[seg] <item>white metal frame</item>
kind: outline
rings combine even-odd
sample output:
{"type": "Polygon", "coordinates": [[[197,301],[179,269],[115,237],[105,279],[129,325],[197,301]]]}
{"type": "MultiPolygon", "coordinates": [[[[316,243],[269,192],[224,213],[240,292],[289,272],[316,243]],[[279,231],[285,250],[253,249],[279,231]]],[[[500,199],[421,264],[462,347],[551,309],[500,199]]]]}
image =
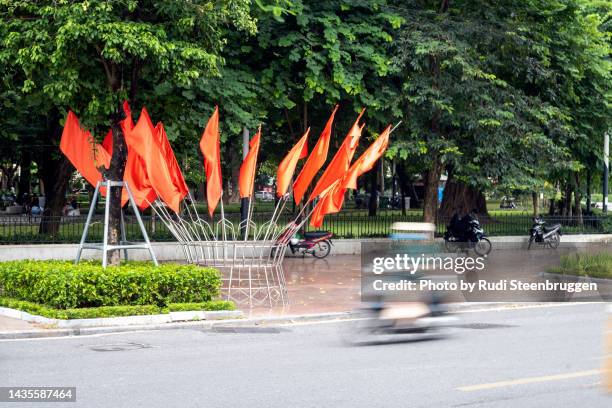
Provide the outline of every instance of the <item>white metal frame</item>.
{"type": "Polygon", "coordinates": [[[158,262],[152,248],[139,211],[127,182],[106,180],[97,183],[84,227],[83,233],[78,248],[75,263],[79,264],[83,249],[92,249],[102,251],[102,265],[105,269],[107,265],[108,251],[115,250],[123,250],[125,260],[128,260],[128,250],[133,249],[143,249],[148,250],[154,264],[157,266],[158,262]],[[110,205],[109,197],[111,188],[122,188],[125,187],[132,207],[138,222],[144,241],[144,243],[139,243],[127,241],[123,212],[123,208],[121,211],[121,240],[119,245],[109,245],[108,240],[110,205]],[[104,222],[103,243],[86,243],[88,231],[92,221],[100,194],[100,187],[106,187],[107,191],[107,198],[105,201],[104,222]]]}

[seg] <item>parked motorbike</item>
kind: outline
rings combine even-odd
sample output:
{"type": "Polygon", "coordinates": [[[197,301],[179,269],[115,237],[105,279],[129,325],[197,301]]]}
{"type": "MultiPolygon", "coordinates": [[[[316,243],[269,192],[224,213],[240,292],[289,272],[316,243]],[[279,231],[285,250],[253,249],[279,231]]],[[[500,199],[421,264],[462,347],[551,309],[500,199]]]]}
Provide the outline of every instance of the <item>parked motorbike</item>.
{"type": "Polygon", "coordinates": [[[534,223],[530,231],[530,237],[528,247],[530,250],[534,242],[539,244],[548,246],[553,249],[556,249],[559,245],[561,237],[561,224],[555,224],[551,226],[545,226],[546,222],[540,217],[534,218],[534,223]]]}
{"type": "Polygon", "coordinates": [[[473,248],[477,255],[484,256],[490,253],[492,249],[492,245],[489,239],[485,237],[484,231],[475,215],[470,214],[461,218],[454,216],[444,235],[445,245],[448,251],[454,252],[464,247],[473,248]]]}
{"type": "Polygon", "coordinates": [[[300,253],[303,255],[310,254],[317,258],[325,258],[330,252],[332,243],[331,239],[333,235],[330,231],[314,231],[312,232],[305,232],[302,238],[294,237],[289,240],[288,244],[289,248],[293,254],[300,253]]]}

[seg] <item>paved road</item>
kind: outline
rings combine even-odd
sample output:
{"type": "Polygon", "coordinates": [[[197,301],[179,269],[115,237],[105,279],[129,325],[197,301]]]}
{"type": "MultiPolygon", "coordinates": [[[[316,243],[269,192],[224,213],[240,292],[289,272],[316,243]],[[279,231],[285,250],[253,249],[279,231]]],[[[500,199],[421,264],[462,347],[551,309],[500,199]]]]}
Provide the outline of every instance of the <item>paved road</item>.
{"type": "MultiPolygon", "coordinates": [[[[604,305],[592,304],[527,309],[464,313],[459,315],[458,328],[452,339],[355,347],[345,346],[339,338],[347,323],[326,323],[247,329],[234,327],[216,331],[186,330],[141,332],[87,337],[0,341],[0,386],[53,385],[76,386],[78,403],[74,404],[54,404],[50,406],[98,407],[412,407],[610,407],[612,399],[602,392],[600,373],[604,324],[604,305]]],[[[9,404],[13,407],[29,406],[23,404],[9,404]]]]}

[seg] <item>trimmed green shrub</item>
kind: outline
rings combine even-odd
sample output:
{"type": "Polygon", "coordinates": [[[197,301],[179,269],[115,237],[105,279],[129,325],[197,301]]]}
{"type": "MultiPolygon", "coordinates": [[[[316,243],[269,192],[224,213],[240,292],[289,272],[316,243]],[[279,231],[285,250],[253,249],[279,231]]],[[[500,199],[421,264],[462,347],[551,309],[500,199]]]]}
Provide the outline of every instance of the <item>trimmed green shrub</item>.
{"type": "Polygon", "coordinates": [[[212,311],[231,310],[235,310],[235,306],[233,302],[229,301],[217,300],[201,303],[174,303],[168,304],[167,309],[172,312],[185,311],[212,311]]]}
{"type": "Polygon", "coordinates": [[[232,302],[215,300],[201,303],[173,303],[164,308],[153,305],[131,306],[107,306],[88,308],[54,309],[46,306],[31,302],[12,299],[4,297],[0,297],[0,307],[5,307],[20,310],[35,315],[58,319],[79,319],[113,317],[139,315],[165,314],[171,311],[194,311],[201,310],[206,311],[229,310],[234,310],[235,306],[232,302]]]}
{"type": "Polygon", "coordinates": [[[77,265],[66,261],[12,261],[0,263],[0,296],[41,304],[56,309],[66,309],[108,306],[147,306],[154,305],[162,308],[171,303],[196,303],[207,302],[218,296],[220,292],[221,280],[219,272],[215,269],[183,264],[161,264],[158,268],[143,262],[130,262],[117,267],[109,267],[104,270],[99,262],[83,262],[77,265]]]}

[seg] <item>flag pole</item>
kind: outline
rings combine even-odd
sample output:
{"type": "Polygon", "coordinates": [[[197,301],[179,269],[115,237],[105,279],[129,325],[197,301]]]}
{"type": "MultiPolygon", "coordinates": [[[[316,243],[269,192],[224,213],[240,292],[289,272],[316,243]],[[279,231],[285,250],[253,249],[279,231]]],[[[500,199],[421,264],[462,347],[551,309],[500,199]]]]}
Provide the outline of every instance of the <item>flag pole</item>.
{"type": "Polygon", "coordinates": [[[289,193],[285,193],[277,202],[269,224],[264,237],[264,241],[266,241],[270,235],[270,231],[273,226],[276,222],[277,219],[279,218],[283,211],[286,203],[289,196],[289,193]],[[280,210],[279,208],[280,205],[280,210]]]}
{"type": "Polygon", "coordinates": [[[248,209],[246,223],[245,228],[244,241],[248,241],[249,232],[249,228],[251,220],[253,208],[253,195],[252,195],[248,197],[249,202],[248,203],[248,209]]]}
{"type": "Polygon", "coordinates": [[[223,241],[226,241],[227,237],[226,233],[225,218],[224,206],[223,199],[224,192],[222,189],[221,193],[220,206],[220,210],[221,220],[220,220],[222,227],[222,237],[223,241]]]}
{"type": "Polygon", "coordinates": [[[261,144],[261,125],[260,123],[258,131],[255,137],[259,136],[259,140],[256,152],[255,153],[255,168],[253,174],[253,179],[251,185],[251,189],[250,194],[248,198],[249,200],[249,204],[247,214],[246,224],[245,228],[244,241],[247,241],[249,233],[249,225],[251,221],[253,209],[253,205],[254,185],[256,174],[257,165],[257,161],[261,144]]]}

